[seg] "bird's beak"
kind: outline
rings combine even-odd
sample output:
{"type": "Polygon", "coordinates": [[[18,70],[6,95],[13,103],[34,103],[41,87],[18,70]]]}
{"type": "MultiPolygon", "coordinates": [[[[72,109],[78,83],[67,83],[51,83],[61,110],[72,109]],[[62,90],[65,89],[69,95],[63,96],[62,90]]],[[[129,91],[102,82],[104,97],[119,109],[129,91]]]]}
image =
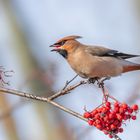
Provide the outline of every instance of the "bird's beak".
{"type": "Polygon", "coordinates": [[[56,45],[54,44],[52,45],[48,46],[50,47],[56,47],[56,45]]]}
{"type": "Polygon", "coordinates": [[[54,51],[58,52],[60,50],[58,49],[53,49],[50,51],[54,51]]]}
{"type": "Polygon", "coordinates": [[[58,46],[59,45],[52,44],[54,45],[50,45],[49,47],[53,47],[55,48],[50,51],[57,51],[58,52],[59,51],[58,46]]]}

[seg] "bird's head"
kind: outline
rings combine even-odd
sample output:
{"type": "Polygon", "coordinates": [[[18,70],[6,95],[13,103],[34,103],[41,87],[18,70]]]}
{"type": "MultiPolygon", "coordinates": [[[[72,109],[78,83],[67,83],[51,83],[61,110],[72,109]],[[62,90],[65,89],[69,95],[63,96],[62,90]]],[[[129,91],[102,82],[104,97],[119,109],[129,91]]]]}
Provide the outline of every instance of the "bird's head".
{"type": "Polygon", "coordinates": [[[81,36],[77,36],[73,35],[74,36],[68,36],[61,39],[57,41],[57,42],[50,46],[50,47],[54,47],[55,48],[50,51],[55,51],[62,55],[64,58],[67,58],[68,54],[74,51],[78,46],[80,43],[75,39],[83,38],[81,36]]]}

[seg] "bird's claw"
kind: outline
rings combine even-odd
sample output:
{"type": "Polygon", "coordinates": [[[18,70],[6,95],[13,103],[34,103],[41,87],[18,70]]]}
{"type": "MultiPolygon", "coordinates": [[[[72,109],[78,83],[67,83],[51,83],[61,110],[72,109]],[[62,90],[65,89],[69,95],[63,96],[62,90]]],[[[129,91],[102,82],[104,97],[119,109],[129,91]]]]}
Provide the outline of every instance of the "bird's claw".
{"type": "Polygon", "coordinates": [[[109,80],[110,80],[111,77],[106,77],[100,81],[98,79],[97,83],[99,86],[99,88],[103,88],[104,86],[104,81],[109,80]]]}
{"type": "Polygon", "coordinates": [[[94,78],[90,78],[88,79],[88,83],[91,84],[92,83],[93,84],[97,81],[98,81],[99,78],[95,77],[94,78]]]}

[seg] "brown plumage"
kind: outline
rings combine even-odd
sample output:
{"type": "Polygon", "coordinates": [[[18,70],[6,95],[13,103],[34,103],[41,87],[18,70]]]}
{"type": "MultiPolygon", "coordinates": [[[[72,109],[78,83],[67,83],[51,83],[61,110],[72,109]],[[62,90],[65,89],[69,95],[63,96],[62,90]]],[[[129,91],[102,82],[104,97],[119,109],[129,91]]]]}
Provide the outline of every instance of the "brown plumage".
{"type": "Polygon", "coordinates": [[[81,43],[76,40],[82,37],[80,36],[68,36],[59,40],[54,44],[49,47],[54,47],[56,48],[51,51],[55,51],[61,54],[68,62],[74,71],[80,76],[84,78],[92,78],[99,77],[97,78],[108,77],[117,76],[121,74],[122,73],[136,70],[140,70],[140,64],[136,64],[129,61],[125,60],[126,59],[134,57],[138,57],[140,55],[135,55],[122,53],[115,50],[111,50],[111,49],[100,46],[93,46],[81,44],[81,43]]]}

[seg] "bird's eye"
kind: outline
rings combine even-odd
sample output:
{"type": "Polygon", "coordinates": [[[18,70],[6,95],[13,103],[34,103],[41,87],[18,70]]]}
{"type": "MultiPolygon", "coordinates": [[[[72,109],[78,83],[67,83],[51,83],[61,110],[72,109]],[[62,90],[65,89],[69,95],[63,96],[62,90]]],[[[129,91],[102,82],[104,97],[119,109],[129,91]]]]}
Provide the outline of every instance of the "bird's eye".
{"type": "Polygon", "coordinates": [[[62,41],[54,44],[56,46],[54,47],[58,47],[56,48],[60,47],[64,45],[66,41],[62,41]]]}
{"type": "Polygon", "coordinates": [[[62,41],[61,43],[60,41],[60,45],[63,46],[64,45],[66,41],[62,41]]]}

